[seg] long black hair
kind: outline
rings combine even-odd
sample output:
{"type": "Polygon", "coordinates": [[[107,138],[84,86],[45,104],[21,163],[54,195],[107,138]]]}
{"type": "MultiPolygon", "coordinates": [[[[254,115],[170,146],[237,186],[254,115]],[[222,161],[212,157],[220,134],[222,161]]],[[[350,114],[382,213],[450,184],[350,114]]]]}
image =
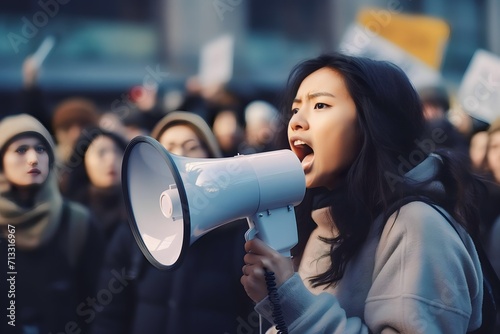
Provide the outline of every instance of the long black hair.
{"type": "MultiPolygon", "coordinates": [[[[375,218],[382,214],[386,220],[392,212],[388,211],[397,201],[411,195],[421,195],[444,208],[471,233],[477,233],[477,208],[465,203],[476,197],[475,180],[466,168],[466,159],[461,160],[451,151],[436,151],[432,144],[432,139],[422,138],[426,124],[419,96],[405,73],[397,66],[389,62],[345,55],[338,53],[331,53],[301,62],[292,69],[286,87],[282,108],[289,116],[292,102],[303,80],[312,73],[322,68],[330,68],[340,74],[356,106],[358,127],[360,129],[361,145],[358,155],[346,173],[342,185],[328,193],[327,198],[331,214],[339,233],[337,237],[323,240],[331,244],[331,267],[325,272],[311,279],[312,285],[333,285],[342,278],[347,264],[356,254],[361,247],[375,218]],[[429,153],[435,151],[440,155],[443,167],[437,178],[443,183],[446,196],[440,196],[424,191],[425,184],[417,184],[409,185],[404,182],[404,174],[424,159],[429,153]]],[[[318,193],[324,195],[325,190],[317,189],[308,189],[308,194],[297,210],[298,220],[306,219],[305,224],[299,223],[299,244],[294,251],[295,255],[300,255],[312,227],[310,215],[318,193]]]]}

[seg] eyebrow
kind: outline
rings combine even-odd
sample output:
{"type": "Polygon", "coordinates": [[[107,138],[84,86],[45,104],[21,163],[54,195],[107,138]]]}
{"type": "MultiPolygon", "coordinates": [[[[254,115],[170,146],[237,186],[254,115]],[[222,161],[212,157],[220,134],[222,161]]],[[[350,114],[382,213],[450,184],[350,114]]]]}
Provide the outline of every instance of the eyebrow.
{"type": "Polygon", "coordinates": [[[193,139],[188,139],[181,143],[182,147],[183,146],[189,143],[194,142],[198,144],[199,143],[201,143],[201,140],[192,138],[193,139]]]}
{"type": "Polygon", "coordinates": [[[202,145],[202,144],[201,140],[192,138],[193,139],[188,139],[182,142],[178,143],[171,142],[167,143],[167,145],[169,148],[174,147],[177,145],[183,147],[188,144],[193,143],[200,145],[202,145]]]}
{"type": "Polygon", "coordinates": [[[16,149],[23,148],[28,148],[33,147],[35,148],[40,146],[47,147],[41,142],[36,142],[38,143],[31,144],[27,144],[23,143],[16,146],[15,147],[16,149]]]}
{"type": "MultiPolygon", "coordinates": [[[[335,98],[335,95],[332,94],[328,92],[319,92],[315,93],[311,93],[307,95],[308,99],[311,99],[323,96],[335,98]]],[[[301,99],[297,98],[294,98],[293,102],[301,102],[301,99]]]]}

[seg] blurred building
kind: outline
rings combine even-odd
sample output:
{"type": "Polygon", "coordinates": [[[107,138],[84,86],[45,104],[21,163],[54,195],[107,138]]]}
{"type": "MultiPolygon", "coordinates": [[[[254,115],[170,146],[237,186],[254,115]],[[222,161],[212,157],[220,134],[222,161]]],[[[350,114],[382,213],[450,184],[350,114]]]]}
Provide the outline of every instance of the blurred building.
{"type": "Polygon", "coordinates": [[[234,39],[234,54],[230,84],[236,91],[259,98],[262,93],[271,96],[281,88],[291,67],[300,60],[325,51],[336,50],[347,28],[351,25],[360,9],[367,6],[400,13],[428,15],[446,20],[451,28],[451,33],[440,69],[444,78],[452,82],[459,82],[474,52],[480,47],[500,55],[500,0],[423,0],[419,1],[403,0],[269,0],[135,0],[99,2],[94,0],[49,0],[33,1],[19,0],[15,2],[5,1],[0,4],[0,97],[7,97],[21,86],[21,64],[26,56],[36,51],[46,37],[51,35],[56,37],[56,45],[44,61],[39,81],[40,86],[56,97],[82,91],[98,97],[105,105],[122,98],[120,94],[134,85],[145,83],[156,83],[162,86],[182,87],[187,78],[200,73],[200,53],[205,45],[219,36],[229,33],[234,39]]]}

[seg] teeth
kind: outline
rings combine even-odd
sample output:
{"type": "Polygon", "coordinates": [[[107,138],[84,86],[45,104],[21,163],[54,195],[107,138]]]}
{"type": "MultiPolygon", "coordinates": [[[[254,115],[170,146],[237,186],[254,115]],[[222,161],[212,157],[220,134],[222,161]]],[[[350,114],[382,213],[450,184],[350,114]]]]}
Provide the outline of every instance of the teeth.
{"type": "Polygon", "coordinates": [[[303,141],[299,140],[295,140],[293,144],[295,145],[293,146],[305,145],[307,144],[303,141]]]}

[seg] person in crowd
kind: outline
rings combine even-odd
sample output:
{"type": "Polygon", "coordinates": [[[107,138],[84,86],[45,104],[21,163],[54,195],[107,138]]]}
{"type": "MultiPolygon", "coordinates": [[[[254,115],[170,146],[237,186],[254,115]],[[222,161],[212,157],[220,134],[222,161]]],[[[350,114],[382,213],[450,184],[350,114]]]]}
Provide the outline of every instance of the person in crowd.
{"type": "Polygon", "coordinates": [[[58,181],[61,189],[67,188],[67,182],[66,178],[69,174],[70,166],[68,166],[69,160],[77,140],[85,127],[97,126],[100,118],[100,113],[96,105],[90,99],[78,97],[70,97],[60,102],[55,108],[52,118],[52,127],[54,135],[56,147],[55,153],[57,158],[58,181]]]}
{"type": "Polygon", "coordinates": [[[91,126],[97,126],[99,121],[100,113],[94,102],[85,98],[75,97],[71,97],[62,101],[55,107],[52,119],[52,127],[56,141],[56,154],[59,160],[66,164],[72,153],[74,145],[84,128],[91,126]]]}
{"type": "Polygon", "coordinates": [[[486,171],[490,174],[491,179],[498,184],[500,184],[500,118],[492,122],[487,131],[488,135],[488,140],[486,152],[485,157],[485,167],[486,171]]]}
{"type": "Polygon", "coordinates": [[[57,333],[70,331],[82,333],[87,333],[87,314],[93,311],[93,305],[88,305],[89,299],[96,297],[96,287],[102,249],[102,238],[86,208],[61,196],[55,173],[56,156],[52,137],[46,128],[32,116],[25,114],[19,114],[15,116],[9,116],[0,121],[0,253],[2,258],[9,267],[0,274],[2,291],[2,309],[7,311],[7,316],[0,324],[0,333],[57,333]]]}
{"type": "MultiPolygon", "coordinates": [[[[498,172],[500,163],[500,120],[492,122],[485,130],[477,131],[471,138],[469,151],[472,165],[476,173],[484,176],[484,183],[486,190],[485,196],[478,200],[480,211],[481,220],[480,229],[480,238],[492,267],[497,276],[500,277],[500,209],[498,203],[500,203],[500,173],[498,172]]],[[[500,332],[500,309],[497,310],[497,323],[493,333],[500,332]]]]}
{"type": "MultiPolygon", "coordinates": [[[[97,315],[92,327],[92,334],[179,333],[235,333],[254,330],[258,325],[258,318],[253,308],[253,304],[247,296],[238,281],[242,264],[244,238],[248,226],[245,220],[239,220],[220,227],[202,236],[191,245],[180,267],[172,271],[161,271],[148,262],[139,249],[130,228],[120,227],[112,241],[105,257],[105,264],[102,270],[101,283],[104,287],[110,281],[112,270],[124,270],[128,285],[97,315]]],[[[216,140],[207,123],[199,116],[190,112],[174,111],[165,116],[154,128],[151,135],[155,139],[172,154],[194,158],[222,158],[221,152],[216,140]]]]}
{"type": "Polygon", "coordinates": [[[260,100],[256,100],[251,102],[246,106],[244,111],[245,121],[245,140],[240,146],[239,153],[248,154],[270,151],[276,149],[275,145],[276,135],[279,131],[279,127],[284,125],[280,120],[280,116],[277,108],[267,101],[260,100]]]}
{"type": "MultiPolygon", "coordinates": [[[[484,242],[488,248],[492,247],[499,240],[494,240],[495,237],[491,234],[491,229],[500,216],[500,208],[498,204],[500,203],[500,118],[497,120],[492,122],[487,131],[487,141],[486,150],[482,166],[482,170],[485,175],[486,179],[487,196],[482,199],[480,207],[483,226],[482,231],[482,237],[484,242]]],[[[490,260],[496,262],[499,254],[490,252],[490,260]]]]}
{"type": "Polygon", "coordinates": [[[184,93],[176,110],[187,110],[202,117],[206,121],[209,126],[213,125],[215,117],[219,111],[228,109],[235,111],[239,116],[242,111],[242,106],[244,105],[243,98],[227,83],[217,83],[213,82],[209,83],[205,82],[198,76],[190,76],[185,82],[183,91],[184,93]]]}
{"type": "Polygon", "coordinates": [[[237,113],[229,108],[218,112],[215,117],[212,127],[213,132],[216,138],[224,156],[229,157],[235,156],[239,153],[239,148],[244,139],[244,129],[239,123],[237,113]]]}
{"type": "Polygon", "coordinates": [[[290,147],[300,160],[305,174],[306,196],[297,209],[299,243],[293,250],[293,258],[284,257],[257,238],[246,242],[241,282],[250,298],[257,303],[256,310],[276,326],[269,332],[294,333],[464,333],[482,327],[483,271],[473,240],[478,234],[478,211],[471,200],[480,190],[479,183],[462,160],[463,156],[452,150],[428,150],[429,143],[422,139],[426,124],[420,99],[404,72],[392,63],[334,53],[306,60],[298,64],[291,72],[285,95],[285,111],[289,118],[288,137],[290,147]]]}
{"type": "MultiPolygon", "coordinates": [[[[489,238],[488,249],[488,255],[493,269],[498,277],[500,277],[500,258],[498,255],[500,251],[500,217],[494,223],[491,229],[489,238]]],[[[500,310],[497,310],[496,324],[493,332],[491,333],[496,333],[500,332],[500,310]]]]}
{"type": "Polygon", "coordinates": [[[102,113],[99,119],[98,126],[103,129],[117,134],[121,136],[126,140],[129,141],[138,134],[134,132],[130,132],[123,122],[123,119],[116,113],[110,110],[109,110],[102,113]]]}
{"type": "Polygon", "coordinates": [[[471,160],[472,166],[477,172],[482,172],[483,167],[487,149],[488,139],[488,133],[485,129],[481,131],[479,131],[472,135],[469,145],[469,156],[471,160]]]}
{"type": "MultiPolygon", "coordinates": [[[[487,250],[489,259],[493,269],[498,277],[500,277],[500,255],[499,257],[500,251],[500,217],[497,217],[490,231],[487,250]]],[[[492,333],[496,333],[500,332],[500,309],[498,309],[497,314],[496,327],[492,333]]]]}
{"type": "Polygon", "coordinates": [[[424,116],[427,121],[427,127],[423,137],[429,139],[433,140],[435,145],[442,148],[454,149],[463,154],[468,154],[468,137],[459,131],[449,119],[448,116],[450,109],[450,96],[446,87],[442,84],[426,85],[418,89],[418,93],[422,102],[423,108],[424,116]]]}
{"type": "Polygon", "coordinates": [[[156,124],[166,113],[166,109],[163,102],[163,89],[156,83],[149,83],[145,85],[136,85],[131,88],[126,96],[128,98],[120,105],[116,106],[114,111],[119,114],[120,119],[128,134],[127,137],[132,138],[139,135],[149,135],[156,124]]]}
{"type": "Polygon", "coordinates": [[[170,152],[174,154],[194,158],[218,158],[222,157],[222,153],[216,139],[208,125],[201,116],[185,111],[176,111],[170,113],[158,122],[150,135],[155,139],[170,152]],[[178,133],[183,135],[177,136],[178,133]]]}
{"type": "Polygon", "coordinates": [[[118,134],[98,127],[89,127],[84,129],[77,140],[72,154],[67,163],[67,187],[61,191],[69,199],[82,204],[89,208],[100,228],[106,241],[110,241],[113,233],[120,224],[127,224],[127,215],[124,202],[121,181],[121,172],[123,155],[128,142],[118,134]]]}

